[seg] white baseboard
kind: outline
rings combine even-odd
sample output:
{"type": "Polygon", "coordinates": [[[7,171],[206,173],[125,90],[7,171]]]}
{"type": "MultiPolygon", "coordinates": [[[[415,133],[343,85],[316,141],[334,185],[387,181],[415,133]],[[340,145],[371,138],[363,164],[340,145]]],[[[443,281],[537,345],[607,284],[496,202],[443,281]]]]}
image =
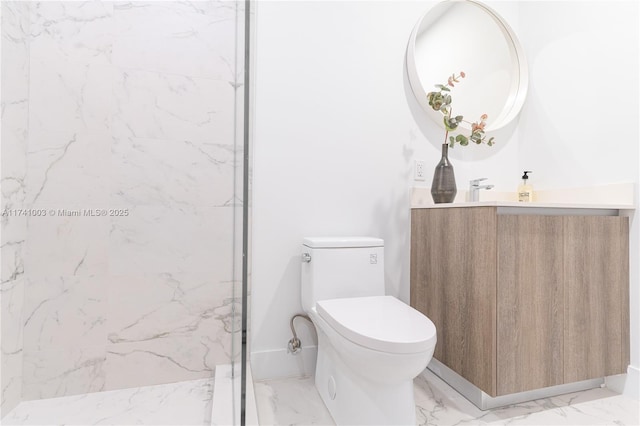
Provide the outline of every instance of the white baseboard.
{"type": "Polygon", "coordinates": [[[627,377],[624,389],[624,395],[628,396],[637,400],[640,400],[640,368],[633,366],[629,365],[627,371],[627,377]]]}
{"type": "Polygon", "coordinates": [[[609,389],[615,392],[620,394],[624,393],[624,390],[627,379],[627,374],[618,374],[620,375],[606,376],[604,385],[609,389]]]}
{"type": "Polygon", "coordinates": [[[299,353],[293,354],[284,349],[252,352],[250,357],[253,376],[255,380],[260,380],[277,379],[291,377],[300,377],[311,376],[314,374],[317,354],[317,346],[307,346],[302,348],[299,353]]]}

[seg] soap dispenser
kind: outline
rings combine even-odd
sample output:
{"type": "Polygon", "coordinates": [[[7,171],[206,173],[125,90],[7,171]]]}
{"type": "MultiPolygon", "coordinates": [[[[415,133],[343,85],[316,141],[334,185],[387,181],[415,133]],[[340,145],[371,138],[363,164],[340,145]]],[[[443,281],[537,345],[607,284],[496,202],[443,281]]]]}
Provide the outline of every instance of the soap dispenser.
{"type": "Polygon", "coordinates": [[[533,202],[533,187],[528,182],[529,177],[527,173],[532,173],[532,171],[524,171],[524,175],[522,177],[522,183],[518,187],[518,202],[533,202]]]}

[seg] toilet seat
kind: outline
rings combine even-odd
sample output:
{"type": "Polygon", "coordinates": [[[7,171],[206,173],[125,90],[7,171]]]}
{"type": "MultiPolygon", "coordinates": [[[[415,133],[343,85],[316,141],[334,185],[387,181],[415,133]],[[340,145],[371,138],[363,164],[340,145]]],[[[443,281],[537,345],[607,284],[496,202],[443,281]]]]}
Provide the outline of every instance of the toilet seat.
{"type": "Polygon", "coordinates": [[[316,302],[317,312],[326,322],[345,338],[364,347],[384,352],[400,354],[418,353],[432,350],[436,334],[435,326],[426,316],[392,296],[371,296],[367,297],[346,298],[325,300],[316,302]]]}

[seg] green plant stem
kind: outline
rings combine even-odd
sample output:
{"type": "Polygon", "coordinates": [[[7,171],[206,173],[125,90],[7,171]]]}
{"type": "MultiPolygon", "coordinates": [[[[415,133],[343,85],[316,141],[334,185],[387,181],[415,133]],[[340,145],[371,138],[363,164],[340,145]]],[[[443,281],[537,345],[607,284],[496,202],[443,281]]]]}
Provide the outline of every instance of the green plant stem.
{"type": "MultiPolygon", "coordinates": [[[[447,125],[445,125],[445,139],[444,144],[448,144],[448,133],[449,131],[447,125]]],[[[450,120],[451,114],[452,112],[450,108],[449,113],[447,119],[450,120]]]]}

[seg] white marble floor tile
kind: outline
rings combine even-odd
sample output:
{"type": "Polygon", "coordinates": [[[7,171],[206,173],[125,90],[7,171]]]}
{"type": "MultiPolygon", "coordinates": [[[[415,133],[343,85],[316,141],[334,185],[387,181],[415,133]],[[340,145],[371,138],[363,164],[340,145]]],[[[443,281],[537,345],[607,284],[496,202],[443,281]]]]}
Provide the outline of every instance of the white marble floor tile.
{"type": "Polygon", "coordinates": [[[210,425],[213,379],[200,379],[196,380],[161,385],[94,393],[76,396],[22,402],[2,420],[2,425],[186,425],[210,425]]]}
{"type": "MultiPolygon", "coordinates": [[[[209,425],[211,421],[211,406],[213,383],[210,378],[192,381],[58,398],[23,402],[2,420],[3,425],[193,425],[209,425]]],[[[428,370],[415,380],[415,389],[417,424],[425,425],[640,425],[640,402],[603,388],[593,389],[486,411],[481,411],[428,370]]],[[[315,388],[313,378],[294,378],[255,382],[255,393],[260,425],[334,425],[315,388]]]]}
{"type": "Polygon", "coordinates": [[[417,422],[421,425],[555,425],[640,425],[640,407],[639,402],[614,392],[606,388],[599,388],[531,401],[493,410],[481,411],[430,371],[427,371],[414,380],[415,390],[417,422]]]}
{"type": "Polygon", "coordinates": [[[292,378],[290,379],[261,381],[254,384],[255,394],[258,412],[259,425],[334,425],[333,420],[323,403],[320,396],[315,387],[313,378],[292,378]]]}
{"type": "MultiPolygon", "coordinates": [[[[428,370],[414,380],[417,424],[433,426],[462,425],[640,425],[640,403],[603,387],[524,403],[483,412],[428,370]]],[[[334,425],[331,418],[314,386],[313,378],[260,381],[254,384],[260,425],[334,425]]]]}

